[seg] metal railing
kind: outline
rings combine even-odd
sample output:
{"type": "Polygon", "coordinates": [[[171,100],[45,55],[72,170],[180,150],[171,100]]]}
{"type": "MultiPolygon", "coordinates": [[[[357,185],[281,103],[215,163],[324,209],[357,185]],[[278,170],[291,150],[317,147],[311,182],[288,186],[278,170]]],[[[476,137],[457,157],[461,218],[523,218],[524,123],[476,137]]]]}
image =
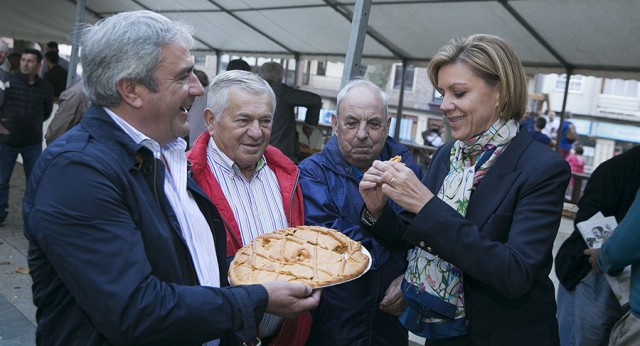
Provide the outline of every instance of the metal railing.
{"type": "Polygon", "coordinates": [[[582,195],[587,182],[592,174],[580,173],[572,173],[572,180],[569,185],[567,189],[567,193],[565,195],[565,201],[570,203],[577,204],[580,199],[582,195]]]}

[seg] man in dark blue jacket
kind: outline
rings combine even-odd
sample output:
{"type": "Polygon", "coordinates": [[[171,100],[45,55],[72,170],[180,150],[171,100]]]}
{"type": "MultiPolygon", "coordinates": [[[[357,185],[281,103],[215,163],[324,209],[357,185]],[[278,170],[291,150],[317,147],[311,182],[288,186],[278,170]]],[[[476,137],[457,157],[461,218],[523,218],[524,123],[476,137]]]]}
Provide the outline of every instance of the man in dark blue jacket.
{"type": "MultiPolygon", "coordinates": [[[[300,162],[300,182],[304,198],[306,224],[323,226],[336,229],[362,244],[372,254],[373,262],[370,271],[358,279],[337,286],[325,288],[318,309],[312,312],[314,320],[308,345],[407,345],[408,333],[401,325],[397,317],[406,307],[400,289],[400,283],[407,264],[406,257],[408,247],[401,246],[390,251],[372,238],[364,235],[360,230],[360,213],[364,203],[357,187],[363,174],[372,164],[374,160],[388,160],[397,155],[421,177],[421,170],[413,162],[412,155],[406,147],[388,136],[389,124],[388,108],[385,94],[374,84],[363,79],[351,82],[340,91],[337,98],[337,113],[331,117],[334,135],[320,152],[300,162]]],[[[394,210],[399,211],[399,206],[393,205],[394,210]]]]}
{"type": "Polygon", "coordinates": [[[0,120],[0,225],[6,219],[8,206],[9,186],[10,180],[18,154],[22,155],[25,177],[29,178],[32,169],[42,150],[43,133],[42,129],[44,121],[50,117],[53,105],[53,89],[49,83],[38,76],[38,71],[42,63],[43,57],[41,53],[34,49],[26,49],[21,53],[20,68],[20,73],[14,74],[9,77],[8,86],[5,91],[0,120]]]}
{"type": "Polygon", "coordinates": [[[186,26],[149,11],[134,11],[111,16],[86,29],[83,42],[84,88],[92,104],[81,123],[56,140],[41,156],[28,183],[23,206],[26,236],[30,242],[28,258],[37,320],[36,342],[48,345],[207,345],[256,343],[257,326],[265,311],[285,317],[292,317],[319,304],[319,292],[301,284],[278,282],[229,288],[227,281],[224,226],[217,210],[188,174],[183,136],[188,135],[187,109],[204,89],[193,73],[194,65],[189,49],[194,42],[186,26]]]}

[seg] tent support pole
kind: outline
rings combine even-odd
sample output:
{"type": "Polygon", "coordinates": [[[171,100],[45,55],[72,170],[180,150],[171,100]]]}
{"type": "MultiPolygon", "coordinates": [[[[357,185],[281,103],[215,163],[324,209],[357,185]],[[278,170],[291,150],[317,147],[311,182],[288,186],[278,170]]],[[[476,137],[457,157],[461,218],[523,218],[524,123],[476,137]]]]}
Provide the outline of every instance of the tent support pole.
{"type": "Polygon", "coordinates": [[[86,0],[78,0],[76,6],[76,11],[73,38],[71,55],[69,65],[69,69],[67,75],[67,79],[66,84],[67,88],[71,87],[75,82],[78,61],[78,57],[79,47],[81,35],[81,24],[84,19],[85,4],[86,0]]]}
{"type": "Polygon", "coordinates": [[[408,63],[408,59],[402,59],[402,71],[400,91],[396,115],[396,120],[394,132],[394,139],[399,141],[400,131],[400,126],[402,118],[403,109],[403,105],[405,86],[407,74],[408,63]]]}
{"type": "Polygon", "coordinates": [[[300,54],[296,53],[294,56],[295,63],[294,76],[293,85],[294,87],[298,87],[298,77],[300,58],[300,54]]]}
{"type": "Polygon", "coordinates": [[[363,47],[367,31],[368,22],[372,0],[357,0],[355,6],[348,45],[345,60],[345,64],[340,89],[341,89],[359,73],[359,69],[361,62],[363,47]]]}
{"type": "Polygon", "coordinates": [[[560,124],[557,133],[556,152],[559,152],[562,135],[563,124],[565,119],[565,113],[568,95],[568,92],[570,83],[570,79],[572,75],[572,69],[566,69],[566,75],[565,88],[563,96],[563,100],[560,117],[560,124]]]}

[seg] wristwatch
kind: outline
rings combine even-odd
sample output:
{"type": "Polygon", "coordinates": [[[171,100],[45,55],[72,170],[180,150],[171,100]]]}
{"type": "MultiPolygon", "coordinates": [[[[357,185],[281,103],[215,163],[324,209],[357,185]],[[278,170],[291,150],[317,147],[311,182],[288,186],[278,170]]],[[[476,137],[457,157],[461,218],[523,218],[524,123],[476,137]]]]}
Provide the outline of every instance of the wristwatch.
{"type": "Polygon", "coordinates": [[[362,221],[365,225],[369,226],[373,226],[376,222],[378,220],[374,218],[371,214],[367,208],[364,208],[364,211],[362,215],[362,221]]]}

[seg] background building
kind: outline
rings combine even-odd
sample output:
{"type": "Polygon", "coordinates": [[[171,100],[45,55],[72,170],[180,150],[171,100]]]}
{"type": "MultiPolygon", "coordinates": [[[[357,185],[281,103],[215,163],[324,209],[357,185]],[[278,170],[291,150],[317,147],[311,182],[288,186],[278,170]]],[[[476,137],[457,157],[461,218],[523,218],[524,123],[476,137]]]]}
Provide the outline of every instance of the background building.
{"type": "MultiPolygon", "coordinates": [[[[573,75],[570,79],[566,110],[573,113],[572,121],[576,126],[580,142],[584,147],[587,160],[586,172],[590,173],[600,163],[640,143],[640,93],[637,80],[612,79],[578,75],[573,75]]],[[[275,61],[284,64],[286,72],[285,83],[320,95],[324,99],[318,129],[309,140],[300,132],[301,141],[311,148],[311,152],[319,150],[331,135],[331,114],[336,110],[336,97],[339,90],[344,66],[342,62],[323,60],[300,60],[296,71],[296,59],[241,56],[257,71],[264,62],[275,61]]],[[[440,127],[446,138],[446,125],[439,110],[439,96],[429,81],[426,67],[410,65],[407,70],[399,135],[401,141],[414,148],[414,152],[421,150],[432,152],[433,148],[425,148],[421,133],[433,127],[440,127]]],[[[402,77],[402,64],[398,63],[361,64],[360,75],[378,85],[388,94],[390,111],[393,117],[389,134],[394,135],[400,99],[400,88],[402,77]]],[[[547,108],[560,114],[562,107],[566,75],[550,74],[530,74],[529,79],[530,94],[540,94],[548,96],[548,104],[541,109],[544,113],[547,108]]],[[[210,76],[214,76],[217,70],[224,71],[229,60],[241,57],[234,55],[220,55],[220,66],[216,67],[216,56],[203,55],[195,57],[197,68],[205,70],[210,76]]],[[[305,109],[301,108],[297,116],[302,121],[305,109]]]]}

